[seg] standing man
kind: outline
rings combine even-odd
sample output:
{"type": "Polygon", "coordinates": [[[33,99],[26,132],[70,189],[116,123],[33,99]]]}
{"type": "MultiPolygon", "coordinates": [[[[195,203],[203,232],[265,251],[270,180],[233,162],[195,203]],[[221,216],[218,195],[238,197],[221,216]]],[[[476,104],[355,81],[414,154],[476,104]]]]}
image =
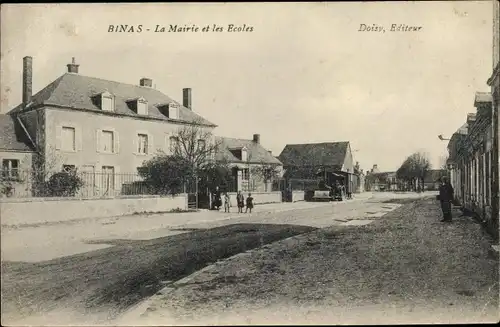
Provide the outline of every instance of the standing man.
{"type": "Polygon", "coordinates": [[[441,177],[441,183],[439,187],[439,198],[443,215],[443,220],[440,222],[452,222],[452,215],[451,211],[452,207],[452,202],[454,199],[454,191],[446,176],[441,177]]]}

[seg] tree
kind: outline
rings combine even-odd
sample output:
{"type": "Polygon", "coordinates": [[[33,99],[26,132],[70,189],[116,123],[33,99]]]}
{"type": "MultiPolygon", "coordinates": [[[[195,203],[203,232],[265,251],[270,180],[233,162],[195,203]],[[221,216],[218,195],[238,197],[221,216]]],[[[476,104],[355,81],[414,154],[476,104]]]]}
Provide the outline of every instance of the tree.
{"type": "Polygon", "coordinates": [[[43,196],[50,195],[50,191],[48,181],[51,176],[56,173],[61,172],[63,165],[64,161],[64,157],[57,151],[52,147],[42,148],[34,157],[33,162],[33,167],[30,177],[33,183],[32,191],[34,196],[43,196]]]}
{"type": "Polygon", "coordinates": [[[281,172],[280,165],[270,163],[262,162],[259,164],[255,164],[251,166],[251,175],[254,179],[254,184],[259,180],[264,182],[265,186],[265,191],[267,192],[269,191],[268,187],[269,183],[272,183],[275,179],[279,178],[281,172]]]}
{"type": "Polygon", "coordinates": [[[201,120],[197,119],[193,124],[185,125],[179,129],[172,139],[175,142],[172,147],[174,155],[184,158],[189,165],[195,170],[201,168],[205,165],[214,160],[214,156],[220,145],[220,141],[217,141],[211,131],[208,127],[203,126],[201,120]]]}
{"type": "Polygon", "coordinates": [[[153,157],[153,158],[143,163],[143,165],[138,168],[138,173],[143,179],[144,184],[148,187],[148,191],[153,194],[157,194],[164,195],[169,194],[173,195],[182,193],[187,178],[189,178],[195,173],[190,170],[190,165],[185,159],[177,155],[166,155],[160,154],[153,157]]]}
{"type": "Polygon", "coordinates": [[[403,180],[410,190],[417,191],[421,191],[423,187],[424,180],[428,172],[431,168],[430,162],[426,155],[419,152],[417,152],[407,157],[401,166],[397,171],[397,178],[403,180]]]}
{"type": "Polygon", "coordinates": [[[150,187],[150,191],[156,194],[177,194],[183,191],[183,186],[192,181],[201,182],[200,189],[210,189],[215,185],[219,185],[230,178],[230,168],[225,163],[215,162],[215,154],[220,145],[213,135],[210,128],[204,126],[200,120],[196,120],[193,124],[181,126],[171,138],[171,153],[169,154],[158,152],[155,157],[143,163],[142,167],[139,168],[139,173],[144,179],[144,183],[150,187]]]}
{"type": "Polygon", "coordinates": [[[65,197],[70,196],[75,196],[76,193],[84,184],[81,178],[77,176],[76,171],[69,171],[71,172],[64,171],[60,171],[62,172],[57,172],[51,175],[48,181],[45,182],[47,186],[46,188],[48,196],[65,197]]]}
{"type": "Polygon", "coordinates": [[[205,164],[199,169],[198,174],[201,189],[206,189],[211,190],[218,186],[220,187],[222,191],[230,191],[233,181],[232,170],[228,162],[222,161],[217,162],[213,161],[205,164]]]}

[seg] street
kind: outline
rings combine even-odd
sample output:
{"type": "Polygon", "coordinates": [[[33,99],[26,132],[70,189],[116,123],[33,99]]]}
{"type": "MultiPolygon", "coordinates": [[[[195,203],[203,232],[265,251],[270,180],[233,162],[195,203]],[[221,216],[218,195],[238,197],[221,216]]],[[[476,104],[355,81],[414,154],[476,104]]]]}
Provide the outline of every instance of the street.
{"type": "Polygon", "coordinates": [[[412,201],[368,225],[343,227],[332,226],[268,245],[230,258],[170,285],[123,316],[117,325],[171,325],[302,324],[371,324],[494,323],[499,321],[498,255],[491,252],[491,244],[480,225],[470,217],[463,216],[455,209],[453,223],[440,223],[440,206],[432,197],[412,201]]]}
{"type": "MultiPolygon", "coordinates": [[[[325,203],[300,203],[256,206],[254,213],[245,215],[205,212],[137,217],[124,217],[106,221],[101,220],[68,224],[10,229],[2,228],[2,322],[40,323],[39,318],[43,316],[48,325],[53,318],[59,323],[101,323],[117,317],[125,310],[154,294],[165,286],[221,259],[289,237],[329,226],[345,226],[366,224],[397,208],[401,204],[385,203],[391,197],[387,195],[376,195],[345,202],[325,203]],[[98,250],[88,246],[102,246],[98,250]]],[[[392,197],[406,197],[409,195],[392,195],[392,197]]]]}

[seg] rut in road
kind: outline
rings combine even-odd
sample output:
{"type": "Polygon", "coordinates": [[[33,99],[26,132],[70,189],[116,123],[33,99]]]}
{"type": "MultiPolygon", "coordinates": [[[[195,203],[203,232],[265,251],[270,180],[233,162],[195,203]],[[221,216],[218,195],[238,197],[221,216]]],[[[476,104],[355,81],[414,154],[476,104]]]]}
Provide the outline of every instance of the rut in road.
{"type": "Polygon", "coordinates": [[[98,242],[115,245],[108,248],[39,263],[2,262],[2,312],[5,320],[17,319],[63,307],[86,314],[97,312],[108,311],[110,319],[143,299],[154,294],[164,287],[164,281],[176,281],[218,260],[285,238],[312,231],[316,229],[308,226],[261,224],[239,224],[201,230],[145,241],[125,240],[112,240],[98,242]]]}

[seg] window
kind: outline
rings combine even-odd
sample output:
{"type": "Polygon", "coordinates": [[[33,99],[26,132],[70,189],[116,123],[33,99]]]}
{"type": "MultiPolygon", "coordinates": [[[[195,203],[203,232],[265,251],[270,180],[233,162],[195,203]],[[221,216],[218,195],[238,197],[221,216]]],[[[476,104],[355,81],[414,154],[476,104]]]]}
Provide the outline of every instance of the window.
{"type": "Polygon", "coordinates": [[[248,155],[246,147],[245,149],[244,147],[241,151],[241,160],[243,161],[247,161],[248,159],[248,155]]]}
{"type": "Polygon", "coordinates": [[[104,195],[111,195],[110,191],[114,189],[115,181],[115,170],[113,166],[102,166],[102,184],[104,191],[104,195]]]}
{"type": "Polygon", "coordinates": [[[110,153],[114,153],[114,133],[113,131],[109,131],[103,130],[101,133],[101,151],[103,152],[110,153]]]}
{"type": "Polygon", "coordinates": [[[76,151],[76,133],[75,128],[71,127],[62,127],[61,138],[61,149],[64,151],[76,151]]]}
{"type": "Polygon", "coordinates": [[[140,154],[147,154],[148,152],[148,135],[144,134],[138,134],[138,146],[137,153],[140,154]]]}
{"type": "Polygon", "coordinates": [[[206,141],[204,140],[200,140],[202,139],[198,140],[198,149],[201,150],[205,150],[206,145],[206,141]]]}
{"type": "Polygon", "coordinates": [[[13,159],[6,159],[2,160],[2,174],[3,178],[13,179],[17,179],[19,177],[19,173],[18,168],[19,170],[19,160],[13,159]]]}
{"type": "Polygon", "coordinates": [[[75,165],[63,165],[63,171],[66,172],[70,173],[75,172],[76,172],[76,168],[75,165]]]}
{"type": "Polygon", "coordinates": [[[137,104],[136,102],[137,110],[137,114],[143,115],[147,115],[148,113],[148,104],[146,100],[142,98],[138,98],[140,99],[137,99],[137,104]]]}
{"type": "Polygon", "coordinates": [[[179,105],[175,103],[170,103],[168,106],[168,118],[174,119],[178,119],[179,117],[179,105]]]}
{"type": "Polygon", "coordinates": [[[247,181],[249,180],[249,169],[247,168],[243,169],[242,170],[242,180],[247,181]]]}
{"type": "Polygon", "coordinates": [[[175,153],[178,147],[179,143],[179,141],[178,137],[172,136],[169,138],[170,142],[170,153],[175,153]]]}
{"type": "Polygon", "coordinates": [[[114,111],[114,96],[111,94],[107,92],[101,94],[101,109],[105,111],[114,111]]]}

